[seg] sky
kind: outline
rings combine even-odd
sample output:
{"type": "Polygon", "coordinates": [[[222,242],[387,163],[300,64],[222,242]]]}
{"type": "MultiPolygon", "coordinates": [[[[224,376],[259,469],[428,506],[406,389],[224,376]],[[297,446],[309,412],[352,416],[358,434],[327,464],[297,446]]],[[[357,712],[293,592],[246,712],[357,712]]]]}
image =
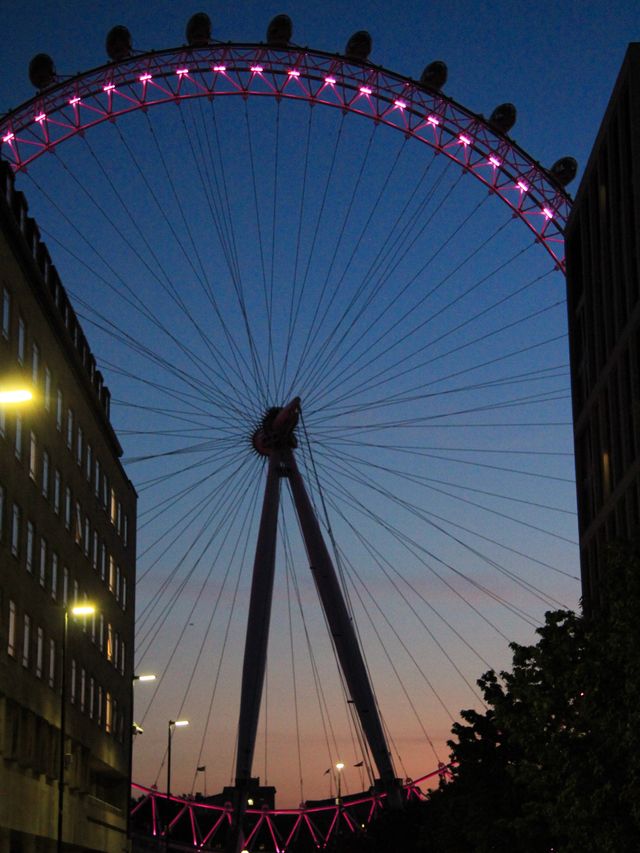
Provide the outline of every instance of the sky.
{"type": "MultiPolygon", "coordinates": [[[[125,447],[124,464],[140,494],[137,670],[162,674],[156,686],[136,685],[136,717],[146,730],[134,745],[134,779],[162,787],[167,720],[186,715],[192,724],[175,735],[172,790],[204,790],[203,764],[209,793],[231,781],[248,585],[264,471],[248,440],[265,407],[302,395],[299,459],[349,593],[400,775],[417,777],[447,758],[447,734],[458,709],[480,703],[473,682],[486,668],[508,666],[508,641],[529,642],[549,606],[578,607],[579,585],[562,277],[522,224],[480,185],[422,146],[404,145],[401,137],[334,110],[218,99],[214,104],[156,108],[92,131],[37,161],[20,180],[113,392],[113,422],[125,447]],[[246,289],[248,321],[238,298],[237,281],[246,289]]],[[[353,32],[366,28],[373,38],[372,62],[414,78],[435,58],[448,63],[447,96],[485,116],[499,103],[514,102],[519,114],[511,137],[544,166],[570,154],[584,167],[628,42],[638,37],[637,4],[620,2],[356,3],[239,3],[206,8],[178,2],[23,3],[4,8],[5,61],[0,79],[0,113],[32,97],[26,69],[34,53],[49,52],[61,77],[103,64],[105,34],[115,23],[129,26],[136,50],[161,49],[183,44],[185,22],[196,10],[210,13],[215,40],[260,42],[273,15],[284,11],[293,19],[295,44],[340,52],[353,32]]],[[[367,781],[353,766],[361,760],[285,486],[283,494],[266,693],[254,773],[277,787],[281,806],[328,795],[333,778],[324,770],[343,759],[346,789],[357,790],[367,781]]]]}

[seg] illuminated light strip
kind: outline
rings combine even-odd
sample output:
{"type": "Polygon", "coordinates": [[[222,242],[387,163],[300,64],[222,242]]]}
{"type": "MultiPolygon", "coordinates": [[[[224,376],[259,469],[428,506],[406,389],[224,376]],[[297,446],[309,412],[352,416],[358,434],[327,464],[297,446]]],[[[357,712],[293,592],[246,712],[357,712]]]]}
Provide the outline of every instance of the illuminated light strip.
{"type": "Polygon", "coordinates": [[[440,122],[440,119],[436,116],[432,114],[427,117],[427,122],[433,126],[435,127],[439,126],[440,122]]]}
{"type": "Polygon", "coordinates": [[[77,105],[81,102],[81,98],[76,96],[76,97],[71,98],[68,103],[72,106],[76,106],[77,105]]]}
{"type": "Polygon", "coordinates": [[[325,78],[325,83],[329,85],[334,85],[336,84],[336,80],[334,77],[328,76],[326,77],[325,78]]]}
{"type": "Polygon", "coordinates": [[[140,76],[139,79],[140,82],[145,83],[151,80],[153,76],[149,73],[145,73],[140,76]]]}
{"type": "Polygon", "coordinates": [[[214,65],[212,70],[215,72],[219,72],[221,73],[226,72],[226,66],[224,65],[214,65]]]}
{"type": "Polygon", "coordinates": [[[403,110],[407,108],[407,104],[405,101],[401,100],[395,100],[394,102],[394,106],[401,110],[403,110]]]}
{"type": "Polygon", "coordinates": [[[47,117],[45,113],[44,112],[39,114],[34,117],[34,121],[38,123],[42,123],[47,117]]]}
{"type": "Polygon", "coordinates": [[[488,161],[493,167],[498,168],[502,165],[502,163],[500,159],[494,155],[490,155],[488,159],[488,161]]]}
{"type": "Polygon", "coordinates": [[[103,91],[108,93],[112,91],[116,88],[115,84],[111,83],[107,83],[103,88],[103,91]]]}
{"type": "Polygon", "coordinates": [[[361,94],[369,96],[372,94],[372,90],[369,87],[365,86],[361,86],[359,90],[361,94]]]}
{"type": "Polygon", "coordinates": [[[176,70],[176,72],[177,76],[181,78],[189,73],[189,69],[185,67],[186,68],[181,68],[176,70]]]}
{"type": "Polygon", "coordinates": [[[528,192],[529,188],[529,186],[527,182],[521,179],[517,183],[517,188],[518,188],[523,192],[528,192]]]}
{"type": "Polygon", "coordinates": [[[550,220],[554,217],[554,212],[549,208],[548,207],[544,207],[543,209],[542,207],[542,212],[548,222],[550,220]]]}
{"type": "Polygon", "coordinates": [[[291,77],[295,78],[299,78],[300,76],[300,71],[296,69],[289,69],[287,73],[291,77]]]}
{"type": "Polygon", "coordinates": [[[8,132],[4,137],[3,135],[2,141],[6,143],[10,143],[15,138],[15,134],[12,132],[8,132]]]}
{"type": "Polygon", "coordinates": [[[264,69],[263,70],[263,66],[259,65],[254,65],[249,69],[254,73],[262,73],[264,69]]]}
{"type": "Polygon", "coordinates": [[[463,134],[460,134],[458,138],[460,143],[464,145],[466,147],[470,145],[472,141],[469,137],[463,134]]]}

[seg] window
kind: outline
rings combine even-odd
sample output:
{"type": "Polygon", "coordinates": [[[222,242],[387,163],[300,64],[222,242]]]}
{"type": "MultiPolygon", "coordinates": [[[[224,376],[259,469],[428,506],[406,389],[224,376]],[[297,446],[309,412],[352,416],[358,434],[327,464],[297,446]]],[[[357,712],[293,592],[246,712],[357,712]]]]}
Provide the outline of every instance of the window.
{"type": "Polygon", "coordinates": [[[90,521],[88,516],[85,516],[84,523],[83,549],[85,556],[89,557],[90,544],[91,540],[90,531],[90,521]]]}
{"type": "Polygon", "coordinates": [[[116,568],[115,559],[113,555],[109,555],[109,564],[108,587],[110,592],[115,593],[116,585],[116,568]]]}
{"type": "Polygon", "coordinates": [[[55,664],[56,652],[55,641],[51,638],[49,641],[49,659],[48,682],[50,688],[55,688],[55,664]]]}
{"type": "Polygon", "coordinates": [[[122,536],[122,506],[119,500],[117,503],[116,528],[118,535],[122,536]]]}
{"type": "Polygon", "coordinates": [[[114,666],[118,671],[119,667],[120,639],[119,634],[116,630],[114,637],[114,649],[113,662],[114,666]]]}
{"type": "Polygon", "coordinates": [[[7,648],[8,654],[12,657],[16,658],[16,645],[17,627],[16,606],[14,601],[10,600],[9,605],[8,643],[7,648]]]}
{"type": "Polygon", "coordinates": [[[32,381],[34,386],[37,386],[39,382],[40,366],[40,351],[39,347],[37,343],[33,342],[32,345],[32,381]]]}
{"type": "Polygon", "coordinates": [[[108,511],[109,505],[109,500],[110,492],[108,478],[103,471],[102,484],[103,485],[102,498],[103,508],[108,511]]]}
{"type": "Polygon", "coordinates": [[[107,553],[106,544],[103,542],[101,546],[100,574],[102,580],[104,581],[106,576],[107,557],[107,553]]]}
{"type": "Polygon", "coordinates": [[[64,516],[64,523],[67,530],[71,530],[72,506],[71,489],[67,486],[65,489],[64,516]]]}
{"type": "Polygon", "coordinates": [[[71,450],[73,446],[74,420],[74,414],[72,409],[68,407],[67,414],[67,425],[66,440],[67,448],[71,450]]]}
{"type": "Polygon", "coordinates": [[[15,447],[14,447],[16,459],[21,460],[22,458],[22,417],[20,414],[16,414],[15,425],[15,447]]]}
{"type": "Polygon", "coordinates": [[[46,450],[43,451],[42,464],[42,494],[45,499],[48,499],[49,495],[50,467],[50,459],[49,454],[46,450]]]}
{"type": "Polygon", "coordinates": [[[125,668],[125,651],[126,649],[124,641],[122,641],[120,651],[120,673],[124,676],[125,668]]]}
{"type": "Polygon", "coordinates": [[[86,676],[86,671],[83,666],[80,671],[80,711],[84,713],[85,707],[85,698],[86,676]]]}
{"type": "Polygon", "coordinates": [[[44,642],[44,635],[42,627],[37,627],[36,654],[36,662],[35,673],[37,678],[42,678],[43,670],[44,642]]]}
{"type": "Polygon", "coordinates": [[[40,585],[44,588],[46,584],[47,551],[47,540],[41,535],[40,542],[40,554],[39,577],[40,585]]]}
{"type": "Polygon", "coordinates": [[[26,548],[26,570],[32,574],[34,565],[35,539],[35,534],[33,522],[29,521],[27,523],[26,548]]]}
{"type": "Polygon", "coordinates": [[[88,442],[86,446],[85,463],[85,473],[87,482],[91,485],[91,480],[93,464],[93,455],[92,446],[88,442]]]}
{"type": "Polygon", "coordinates": [[[18,364],[23,365],[25,360],[26,344],[26,328],[24,319],[20,315],[18,322],[17,354],[18,364]]]}
{"type": "Polygon", "coordinates": [[[46,365],[44,368],[44,406],[46,411],[51,411],[51,371],[46,365]]]}
{"type": "Polygon", "coordinates": [[[58,432],[62,432],[63,412],[63,395],[61,389],[58,388],[56,395],[56,428],[58,432]]]}
{"type": "Polygon", "coordinates": [[[105,729],[108,734],[112,731],[112,698],[111,694],[108,690],[106,693],[105,712],[105,729]]]}
{"type": "Polygon", "coordinates": [[[101,612],[99,615],[99,630],[98,634],[99,646],[100,651],[102,652],[104,648],[104,617],[101,612]]]}
{"type": "Polygon", "coordinates": [[[22,660],[23,667],[28,668],[30,664],[30,653],[31,631],[31,617],[26,613],[24,614],[23,629],[23,637],[22,660]]]}
{"type": "Polygon", "coordinates": [[[113,645],[113,629],[111,623],[107,623],[107,641],[106,656],[108,661],[112,662],[114,654],[113,645]]]}
{"type": "Polygon", "coordinates": [[[63,581],[62,600],[64,605],[68,604],[69,575],[69,571],[67,567],[63,567],[63,581]]]}
{"type": "Polygon", "coordinates": [[[59,516],[60,510],[61,484],[61,476],[60,472],[57,468],[54,473],[53,505],[54,512],[59,516]]]}
{"type": "Polygon", "coordinates": [[[35,482],[37,474],[37,439],[35,433],[30,430],[29,451],[29,477],[35,482]]]}
{"type": "Polygon", "coordinates": [[[58,554],[54,551],[51,556],[51,581],[50,586],[52,599],[57,600],[58,568],[59,562],[58,554]]]}
{"type": "Polygon", "coordinates": [[[82,520],[82,511],[81,506],[79,501],[76,501],[75,506],[75,518],[74,537],[76,544],[81,546],[82,544],[83,525],[82,520]]]}
{"type": "Polygon", "coordinates": [[[71,663],[70,684],[69,695],[71,704],[75,704],[77,695],[77,691],[76,678],[77,667],[76,660],[72,659],[71,663]]]}
{"type": "Polygon", "coordinates": [[[94,486],[95,496],[99,499],[100,495],[101,481],[101,468],[99,460],[96,457],[95,462],[95,481],[94,486]]]}
{"type": "Polygon", "coordinates": [[[14,503],[12,509],[11,543],[11,552],[13,556],[17,558],[19,555],[20,531],[21,519],[21,514],[20,507],[14,503]]]}
{"type": "Polygon", "coordinates": [[[94,530],[92,540],[92,566],[95,571],[98,567],[98,561],[99,545],[98,534],[96,530],[94,530]]]}
{"type": "Polygon", "coordinates": [[[121,601],[121,606],[123,611],[125,611],[127,607],[127,580],[124,574],[122,578],[121,601]]]}
{"type": "Polygon", "coordinates": [[[79,596],[79,585],[77,580],[73,580],[73,603],[74,607],[78,606],[79,596]]]}
{"type": "Polygon", "coordinates": [[[123,541],[124,547],[128,547],[129,530],[128,519],[128,515],[124,513],[123,520],[123,541]]]}
{"type": "Polygon", "coordinates": [[[3,288],[2,313],[2,334],[5,339],[9,340],[10,336],[11,318],[11,293],[5,288],[3,288]]]}
{"type": "Polygon", "coordinates": [[[98,685],[97,688],[96,718],[97,725],[100,726],[102,725],[103,711],[103,690],[102,686],[98,685]]]}
{"type": "Polygon", "coordinates": [[[82,466],[83,456],[84,439],[83,432],[82,428],[78,426],[76,440],[76,459],[78,466],[82,466]]]}
{"type": "Polygon", "coordinates": [[[121,575],[120,566],[116,565],[115,591],[116,600],[120,602],[120,593],[121,575]]]}
{"type": "Polygon", "coordinates": [[[112,487],[110,490],[110,519],[112,524],[115,525],[117,516],[117,502],[115,490],[112,487]]]}
{"type": "Polygon", "coordinates": [[[95,681],[93,677],[90,677],[89,682],[88,712],[89,718],[93,720],[94,714],[95,690],[95,681]]]}

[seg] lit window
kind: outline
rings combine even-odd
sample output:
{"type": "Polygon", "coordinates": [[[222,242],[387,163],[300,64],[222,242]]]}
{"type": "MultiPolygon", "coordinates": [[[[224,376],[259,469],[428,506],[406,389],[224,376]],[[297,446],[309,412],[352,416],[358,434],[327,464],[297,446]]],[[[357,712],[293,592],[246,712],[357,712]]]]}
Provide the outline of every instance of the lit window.
{"type": "Polygon", "coordinates": [[[29,454],[29,476],[34,481],[36,480],[37,470],[37,439],[36,434],[32,431],[30,431],[29,454]]]}
{"type": "Polygon", "coordinates": [[[30,664],[31,625],[31,617],[25,613],[24,615],[23,632],[22,663],[23,667],[28,668],[30,664]]]}
{"type": "Polygon", "coordinates": [[[2,333],[5,339],[10,339],[11,314],[11,293],[5,288],[3,288],[2,315],[2,333]]]}
{"type": "Polygon", "coordinates": [[[17,558],[19,554],[21,515],[20,507],[14,503],[12,509],[11,541],[11,552],[13,556],[17,558]]]}
{"type": "Polygon", "coordinates": [[[7,648],[8,654],[12,657],[16,658],[16,643],[17,627],[16,606],[14,601],[10,600],[9,605],[8,643],[7,648]]]}
{"type": "Polygon", "coordinates": [[[113,555],[109,555],[109,564],[108,587],[110,592],[114,593],[116,586],[116,568],[115,559],[113,555]]]}
{"type": "Polygon", "coordinates": [[[117,501],[115,491],[112,487],[110,493],[110,519],[112,524],[115,525],[117,516],[117,501]]]}
{"type": "Polygon", "coordinates": [[[112,698],[111,694],[108,690],[106,693],[105,710],[105,729],[108,734],[112,731],[112,698]]]}
{"type": "Polygon", "coordinates": [[[111,623],[107,623],[107,641],[106,656],[108,661],[113,661],[113,629],[111,623]]]}
{"type": "Polygon", "coordinates": [[[24,319],[20,315],[18,322],[17,354],[18,364],[23,365],[25,360],[26,344],[26,328],[24,319]]]}
{"type": "Polygon", "coordinates": [[[43,670],[44,644],[44,635],[42,627],[38,627],[37,630],[36,655],[36,664],[35,673],[38,678],[42,678],[43,670]]]}
{"type": "Polygon", "coordinates": [[[49,495],[50,466],[50,458],[48,452],[43,450],[42,473],[42,494],[45,499],[48,499],[49,495]]]}

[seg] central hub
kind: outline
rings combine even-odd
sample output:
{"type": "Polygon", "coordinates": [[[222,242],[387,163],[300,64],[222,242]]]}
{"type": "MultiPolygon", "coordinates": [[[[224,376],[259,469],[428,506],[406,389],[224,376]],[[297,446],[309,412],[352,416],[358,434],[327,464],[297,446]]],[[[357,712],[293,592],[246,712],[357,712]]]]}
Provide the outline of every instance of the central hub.
{"type": "Polygon", "coordinates": [[[297,440],[295,434],[300,412],[300,397],[295,397],[285,407],[272,407],[265,414],[260,425],[254,432],[252,436],[252,443],[254,448],[260,455],[268,457],[274,450],[291,449],[297,447],[297,440]]]}

